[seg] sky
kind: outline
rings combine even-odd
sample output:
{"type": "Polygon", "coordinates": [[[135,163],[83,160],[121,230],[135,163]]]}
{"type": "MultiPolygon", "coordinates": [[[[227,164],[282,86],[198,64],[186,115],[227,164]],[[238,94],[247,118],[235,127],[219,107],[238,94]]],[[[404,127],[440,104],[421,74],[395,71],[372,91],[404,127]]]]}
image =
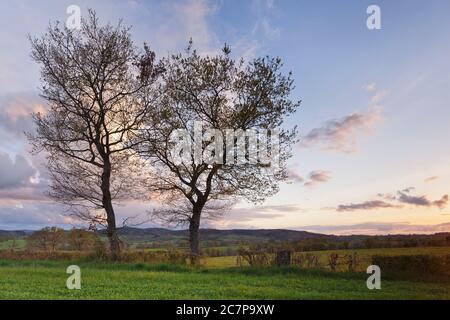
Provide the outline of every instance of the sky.
{"type": "MultiPolygon", "coordinates": [[[[202,54],[214,54],[226,43],[230,45],[234,55],[248,59],[266,55],[282,57],[285,72],[292,71],[296,86],[291,99],[303,101],[300,110],[286,122],[287,126],[299,126],[300,140],[289,163],[290,181],[281,184],[280,192],[258,206],[241,202],[220,220],[203,222],[203,227],[226,228],[285,228],[335,234],[353,234],[432,233],[450,231],[450,210],[447,203],[450,190],[450,58],[450,2],[446,0],[350,1],[247,0],[113,1],[33,1],[15,0],[0,10],[0,178],[0,229],[35,229],[50,225],[56,225],[68,228],[77,224],[62,207],[51,201],[45,194],[48,184],[43,156],[32,156],[23,132],[33,130],[30,112],[45,111],[47,107],[39,97],[39,68],[31,59],[27,35],[38,36],[43,34],[51,21],[65,21],[69,16],[66,12],[68,5],[79,5],[83,16],[92,7],[103,22],[115,23],[120,19],[132,28],[133,40],[139,45],[146,41],[159,57],[184,49],[191,37],[202,54]],[[373,4],[380,8],[381,29],[370,30],[366,24],[368,6],[373,4]]],[[[146,214],[148,203],[124,203],[116,209],[121,220],[129,215],[146,214]]]]}

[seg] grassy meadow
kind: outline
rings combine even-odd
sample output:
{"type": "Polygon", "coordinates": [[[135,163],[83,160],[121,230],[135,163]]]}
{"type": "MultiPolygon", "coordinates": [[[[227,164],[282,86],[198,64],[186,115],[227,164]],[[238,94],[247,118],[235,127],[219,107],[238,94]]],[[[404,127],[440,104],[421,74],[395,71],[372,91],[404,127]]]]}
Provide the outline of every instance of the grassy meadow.
{"type": "MultiPolygon", "coordinates": [[[[122,263],[100,262],[40,261],[22,261],[0,260],[0,299],[450,299],[450,283],[428,282],[414,280],[403,281],[392,279],[382,279],[382,290],[368,290],[366,286],[367,273],[361,272],[331,272],[327,270],[311,269],[267,267],[236,267],[236,256],[205,258],[201,261],[201,266],[196,268],[172,264],[122,263]],[[72,264],[80,265],[82,286],[81,290],[67,290],[66,285],[66,267],[72,264]]],[[[362,249],[357,252],[362,258],[380,254],[387,255],[429,254],[442,255],[450,253],[450,247],[431,248],[362,249]]],[[[316,252],[324,261],[329,251],[316,252]]],[[[337,250],[341,255],[348,252],[337,250]]]]}

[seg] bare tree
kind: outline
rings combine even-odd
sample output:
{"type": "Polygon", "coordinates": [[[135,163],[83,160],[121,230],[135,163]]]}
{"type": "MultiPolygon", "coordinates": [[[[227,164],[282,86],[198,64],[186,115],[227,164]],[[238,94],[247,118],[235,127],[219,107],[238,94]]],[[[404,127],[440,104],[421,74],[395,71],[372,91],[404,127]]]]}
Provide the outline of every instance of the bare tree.
{"type": "Polygon", "coordinates": [[[95,245],[99,241],[101,241],[95,232],[89,231],[82,229],[78,229],[74,228],[68,232],[67,237],[67,241],[70,249],[78,251],[84,251],[93,250],[95,245]]]}
{"type": "MultiPolygon", "coordinates": [[[[223,208],[232,205],[241,198],[255,203],[260,202],[278,191],[278,182],[286,178],[285,162],[291,155],[291,145],[296,142],[296,128],[289,130],[282,129],[283,119],[296,110],[300,102],[294,102],[289,97],[294,85],[290,73],[286,76],[279,71],[282,66],[281,60],[277,58],[258,58],[245,66],[243,59],[237,62],[230,57],[230,48],[225,46],[222,53],[216,56],[200,56],[192,47],[191,42],[185,54],[173,55],[160,61],[164,69],[160,88],[159,99],[147,116],[149,120],[143,135],[145,142],[139,145],[139,151],[148,161],[153,171],[154,178],[150,187],[152,192],[158,193],[167,208],[157,209],[153,213],[164,221],[173,224],[188,224],[191,255],[193,262],[197,260],[199,253],[199,230],[201,217],[205,214],[216,217],[222,213],[223,208]],[[277,129],[279,133],[279,151],[277,157],[273,159],[279,165],[275,166],[259,161],[238,161],[236,145],[248,129],[264,131],[277,129]],[[201,143],[202,150],[208,150],[213,146],[223,147],[223,152],[211,151],[213,161],[196,160],[195,151],[180,164],[175,161],[172,153],[176,143],[171,135],[176,129],[183,129],[189,132],[189,143],[195,143],[196,138],[195,127],[196,120],[205,125],[200,133],[205,134],[208,129],[218,130],[224,138],[227,134],[227,130],[235,130],[233,138],[222,141],[214,137],[204,138],[201,143]]],[[[255,148],[247,136],[245,156],[249,160],[253,154],[262,151],[255,148]]]]}
{"type": "Polygon", "coordinates": [[[116,217],[112,202],[131,197],[137,182],[132,180],[133,172],[129,166],[139,163],[132,149],[134,143],[138,143],[136,134],[146,116],[152,98],[151,87],[159,72],[155,62],[155,54],[145,45],[143,51],[138,51],[132,42],[128,28],[122,26],[100,25],[96,13],[90,10],[88,18],[82,20],[81,30],[71,30],[60,27],[60,22],[50,26],[47,33],[42,38],[30,38],[33,59],[41,65],[42,96],[49,104],[49,110],[44,114],[34,114],[37,132],[28,135],[35,152],[46,151],[49,173],[52,179],[50,195],[59,202],[70,206],[72,212],[80,218],[106,226],[113,260],[118,259],[120,252],[120,244],[116,229],[116,217]]]}
{"type": "Polygon", "coordinates": [[[28,238],[27,244],[29,248],[37,248],[46,251],[56,252],[57,246],[62,244],[65,233],[63,229],[55,227],[47,227],[35,232],[30,236],[28,238]]]}

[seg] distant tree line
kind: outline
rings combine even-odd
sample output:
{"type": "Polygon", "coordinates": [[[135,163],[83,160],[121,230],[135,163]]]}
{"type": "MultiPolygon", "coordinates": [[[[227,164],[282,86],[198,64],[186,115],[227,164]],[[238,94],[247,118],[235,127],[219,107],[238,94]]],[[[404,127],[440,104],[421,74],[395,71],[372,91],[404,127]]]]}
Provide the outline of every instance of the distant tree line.
{"type": "Polygon", "coordinates": [[[104,244],[98,235],[94,232],[81,229],[74,229],[67,231],[63,229],[55,227],[47,227],[35,232],[27,238],[27,250],[34,251],[39,251],[54,252],[58,250],[71,251],[92,251],[97,250],[102,247],[104,248],[104,244]]]}
{"type": "MultiPolygon", "coordinates": [[[[384,248],[398,248],[431,247],[450,246],[450,233],[440,233],[432,235],[404,235],[382,236],[352,236],[350,240],[344,238],[336,240],[326,239],[305,239],[296,241],[256,240],[241,241],[237,240],[205,240],[201,251],[202,255],[211,257],[224,256],[236,256],[244,249],[253,252],[275,253],[285,250],[293,252],[308,252],[312,251],[384,248]]],[[[56,227],[47,227],[32,233],[27,238],[1,235],[0,242],[7,241],[12,242],[2,250],[20,250],[14,243],[21,238],[26,240],[25,250],[30,251],[52,252],[61,251],[96,252],[98,256],[102,257],[106,256],[106,248],[99,232],[75,228],[67,231],[56,227]]],[[[123,237],[122,247],[128,250],[126,252],[129,257],[134,252],[143,252],[149,250],[153,252],[184,252],[189,251],[189,242],[183,239],[163,240],[154,240],[136,239],[123,237]]]]}

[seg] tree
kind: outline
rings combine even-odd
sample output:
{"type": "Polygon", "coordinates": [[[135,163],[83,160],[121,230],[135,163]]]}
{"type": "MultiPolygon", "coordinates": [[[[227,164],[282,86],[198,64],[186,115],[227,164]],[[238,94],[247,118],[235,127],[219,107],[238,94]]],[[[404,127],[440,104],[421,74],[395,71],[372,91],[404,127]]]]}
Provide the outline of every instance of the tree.
{"type": "Polygon", "coordinates": [[[73,228],[75,229],[70,230],[67,236],[69,245],[72,250],[79,251],[93,250],[97,241],[99,241],[98,236],[94,232],[81,229],[77,229],[73,228]]]}
{"type": "Polygon", "coordinates": [[[282,128],[283,120],[295,111],[301,102],[292,101],[289,97],[294,85],[290,73],[286,76],[280,72],[282,65],[280,58],[258,58],[245,65],[243,59],[237,62],[231,58],[229,46],[225,46],[222,53],[216,56],[200,56],[192,47],[191,42],[185,54],[174,55],[161,60],[163,72],[157,101],[147,116],[149,120],[142,134],[143,143],[139,145],[139,153],[148,160],[154,175],[150,187],[151,191],[158,194],[169,207],[155,210],[154,215],[168,224],[188,224],[192,261],[196,260],[199,254],[199,230],[201,217],[216,217],[241,198],[257,203],[278,192],[278,183],[286,178],[286,161],[291,155],[292,144],[296,142],[296,128],[286,130],[282,128]],[[272,145],[267,149],[273,159],[268,163],[259,159],[254,161],[256,155],[261,155],[263,142],[267,142],[267,132],[273,143],[278,132],[278,146],[272,145]],[[188,133],[184,138],[183,150],[178,150],[179,141],[174,136],[178,129],[188,133]],[[204,157],[199,160],[196,156],[199,133],[201,137],[200,147],[204,157]],[[238,147],[238,142],[245,146],[244,151],[238,147]],[[184,158],[180,164],[177,158],[184,158]],[[203,126],[196,129],[199,122],[203,126]],[[242,161],[242,154],[247,161],[242,161]]]}
{"type": "Polygon", "coordinates": [[[56,200],[70,207],[72,214],[91,223],[106,226],[113,260],[118,259],[120,252],[120,244],[116,229],[116,219],[113,202],[133,197],[133,191],[138,183],[133,177],[130,167],[135,161],[132,139],[136,143],[136,132],[140,127],[148,109],[148,105],[152,97],[151,86],[158,73],[158,69],[154,63],[155,55],[147,46],[139,53],[131,39],[128,28],[123,27],[120,23],[114,27],[108,24],[101,27],[94,11],[89,11],[88,20],[83,19],[80,31],[61,28],[59,23],[50,26],[47,33],[41,38],[30,38],[33,59],[41,65],[42,97],[49,103],[49,111],[45,114],[35,113],[34,118],[38,132],[28,135],[35,152],[45,151],[47,156],[47,166],[52,181],[50,195],[56,200]]]}
{"type": "Polygon", "coordinates": [[[29,235],[27,243],[30,248],[35,248],[46,251],[50,251],[52,252],[56,251],[58,245],[61,245],[63,239],[65,234],[63,229],[55,227],[47,227],[35,232],[30,236],[29,235]]]}

